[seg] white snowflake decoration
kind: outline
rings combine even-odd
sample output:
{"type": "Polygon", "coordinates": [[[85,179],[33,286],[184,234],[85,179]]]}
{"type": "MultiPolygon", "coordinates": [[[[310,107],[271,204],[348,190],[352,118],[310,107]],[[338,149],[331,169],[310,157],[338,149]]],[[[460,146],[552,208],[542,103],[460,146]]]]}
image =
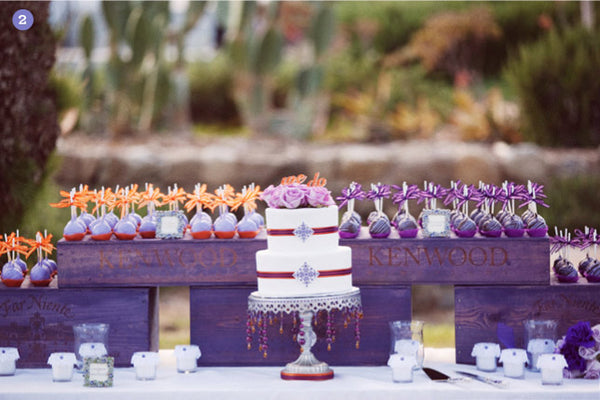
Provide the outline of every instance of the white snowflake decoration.
{"type": "Polygon", "coordinates": [[[319,275],[319,272],[308,264],[307,262],[303,262],[305,263],[293,273],[293,277],[304,284],[307,287],[317,279],[319,275]]]}
{"type": "Polygon", "coordinates": [[[302,222],[293,232],[294,235],[299,238],[304,242],[313,235],[314,231],[313,229],[308,226],[305,222],[302,222]]]}

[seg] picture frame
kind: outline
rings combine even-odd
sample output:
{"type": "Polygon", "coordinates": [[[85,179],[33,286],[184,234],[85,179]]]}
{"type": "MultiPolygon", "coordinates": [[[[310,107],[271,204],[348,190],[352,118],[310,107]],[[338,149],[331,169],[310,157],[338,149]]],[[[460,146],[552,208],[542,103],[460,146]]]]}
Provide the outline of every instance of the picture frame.
{"type": "Polygon", "coordinates": [[[114,357],[104,356],[106,357],[93,357],[85,358],[83,364],[84,386],[89,387],[113,387],[114,369],[114,357]]]}
{"type": "Polygon", "coordinates": [[[449,237],[451,232],[450,227],[450,211],[446,209],[427,209],[422,211],[422,221],[423,233],[425,237],[442,238],[449,237]]]}
{"type": "Polygon", "coordinates": [[[186,225],[185,217],[182,210],[173,210],[171,211],[162,211],[156,212],[157,223],[156,226],[156,238],[163,239],[182,239],[186,225]]]}

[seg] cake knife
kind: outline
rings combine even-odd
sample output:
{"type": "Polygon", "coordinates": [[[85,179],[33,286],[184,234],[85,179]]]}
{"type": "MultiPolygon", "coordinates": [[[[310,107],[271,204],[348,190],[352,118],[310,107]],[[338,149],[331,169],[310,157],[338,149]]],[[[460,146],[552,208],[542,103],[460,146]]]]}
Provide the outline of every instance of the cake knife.
{"type": "Polygon", "coordinates": [[[508,387],[508,383],[498,379],[489,378],[484,376],[464,371],[454,371],[457,373],[463,375],[490,385],[500,388],[506,388],[508,387]]]}

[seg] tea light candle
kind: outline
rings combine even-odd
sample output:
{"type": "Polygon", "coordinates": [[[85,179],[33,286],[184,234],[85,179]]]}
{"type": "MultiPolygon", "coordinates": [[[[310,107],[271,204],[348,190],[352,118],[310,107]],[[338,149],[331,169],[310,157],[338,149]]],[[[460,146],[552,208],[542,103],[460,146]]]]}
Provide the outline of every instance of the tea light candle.
{"type": "Polygon", "coordinates": [[[11,347],[0,347],[0,375],[14,375],[16,371],[16,362],[20,357],[17,348],[11,347]]]}
{"type": "Polygon", "coordinates": [[[47,363],[52,366],[52,374],[54,382],[63,382],[70,381],[72,378],[74,366],[78,363],[74,353],[52,353],[48,359],[47,363]]]}
{"type": "Polygon", "coordinates": [[[177,368],[178,372],[184,373],[188,373],[195,372],[197,365],[197,359],[199,359],[201,355],[200,348],[196,345],[176,345],[174,352],[177,360],[177,368]]]}
{"type": "Polygon", "coordinates": [[[141,380],[151,380],[155,379],[156,375],[157,366],[159,362],[159,357],[158,353],[154,352],[137,352],[132,355],[131,362],[135,369],[136,373],[136,379],[141,380]]]}
{"type": "Polygon", "coordinates": [[[392,377],[394,382],[408,383],[413,381],[413,372],[414,368],[417,364],[416,357],[413,355],[391,354],[388,360],[388,364],[392,369],[392,377]]]}
{"type": "Polygon", "coordinates": [[[532,339],[528,341],[527,351],[531,356],[529,362],[530,362],[529,366],[533,371],[537,371],[541,370],[537,367],[538,357],[544,354],[550,354],[554,352],[555,346],[555,342],[550,339],[532,339]]]}
{"type": "Polygon", "coordinates": [[[481,342],[474,345],[471,356],[476,358],[476,365],[479,370],[488,372],[492,372],[496,370],[498,357],[500,357],[500,347],[498,344],[494,343],[481,342]]]}
{"type": "Polygon", "coordinates": [[[510,348],[512,349],[503,349],[500,356],[500,361],[503,365],[504,369],[504,376],[512,378],[524,378],[524,370],[525,364],[528,360],[526,351],[523,349],[510,348]]]}
{"type": "Polygon", "coordinates": [[[562,354],[541,354],[538,358],[536,368],[541,369],[542,380],[542,384],[547,385],[561,385],[563,382],[563,369],[568,366],[567,362],[562,354]]]}

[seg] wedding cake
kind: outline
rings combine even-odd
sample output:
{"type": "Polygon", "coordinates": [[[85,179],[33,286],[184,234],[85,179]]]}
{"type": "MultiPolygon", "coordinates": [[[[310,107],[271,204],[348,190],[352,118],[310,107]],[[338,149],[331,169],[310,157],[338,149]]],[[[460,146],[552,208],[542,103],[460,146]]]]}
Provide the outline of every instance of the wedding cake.
{"type": "Polygon", "coordinates": [[[278,297],[311,296],[315,295],[341,293],[352,289],[351,248],[339,245],[338,222],[338,210],[328,190],[323,186],[324,180],[315,179],[306,184],[302,184],[304,176],[298,177],[284,178],[280,186],[271,186],[265,190],[262,196],[269,206],[266,210],[267,242],[268,249],[257,252],[256,257],[258,292],[261,296],[278,297]]]}

